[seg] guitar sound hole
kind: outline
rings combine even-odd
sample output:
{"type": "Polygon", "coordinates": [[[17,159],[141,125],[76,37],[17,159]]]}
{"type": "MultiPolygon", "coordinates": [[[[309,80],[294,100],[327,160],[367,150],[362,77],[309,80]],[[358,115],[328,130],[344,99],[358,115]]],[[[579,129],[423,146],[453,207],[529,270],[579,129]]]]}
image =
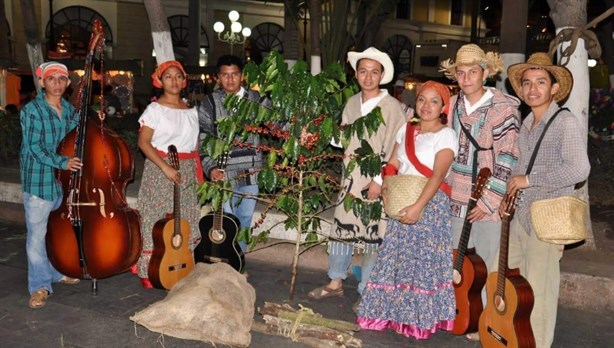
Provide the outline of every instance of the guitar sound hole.
{"type": "Polygon", "coordinates": [[[504,312],[506,307],[506,305],[505,301],[503,297],[499,295],[497,295],[496,294],[494,303],[496,308],[499,312],[504,312]]]}
{"type": "Polygon", "coordinates": [[[224,231],[223,230],[211,229],[209,233],[209,238],[213,243],[220,244],[224,242],[226,238],[226,235],[224,231]]]}
{"type": "Polygon", "coordinates": [[[182,236],[178,234],[172,237],[172,241],[171,243],[173,247],[173,248],[177,249],[181,246],[183,241],[182,240],[182,236]]]}

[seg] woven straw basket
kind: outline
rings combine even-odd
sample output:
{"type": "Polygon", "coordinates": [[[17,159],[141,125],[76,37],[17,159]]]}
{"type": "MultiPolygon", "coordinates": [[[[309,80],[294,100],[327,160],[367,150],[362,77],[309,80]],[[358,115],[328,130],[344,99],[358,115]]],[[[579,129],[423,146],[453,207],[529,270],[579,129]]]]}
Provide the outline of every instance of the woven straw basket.
{"type": "Polygon", "coordinates": [[[384,186],[386,198],[385,205],[385,213],[390,217],[396,219],[400,219],[399,211],[404,208],[416,202],[423,190],[429,178],[412,175],[393,175],[384,177],[384,186]]]}
{"type": "Polygon", "coordinates": [[[570,244],[578,242],[586,238],[587,232],[587,216],[586,211],[587,203],[579,198],[572,196],[564,196],[556,198],[535,201],[531,205],[530,211],[532,224],[537,237],[544,242],[555,244],[570,244]]]}

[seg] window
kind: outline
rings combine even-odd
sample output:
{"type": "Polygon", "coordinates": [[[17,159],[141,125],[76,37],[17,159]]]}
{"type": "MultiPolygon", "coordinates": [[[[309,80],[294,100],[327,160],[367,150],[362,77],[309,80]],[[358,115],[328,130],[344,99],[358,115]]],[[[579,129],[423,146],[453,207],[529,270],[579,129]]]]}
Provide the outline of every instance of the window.
{"type": "Polygon", "coordinates": [[[463,24],[463,16],[464,0],[451,0],[451,25],[455,25],[462,26],[463,24]]]}
{"type": "MultiPolygon", "coordinates": [[[[188,56],[189,38],[190,33],[189,30],[189,16],[185,15],[176,15],[168,17],[167,21],[169,25],[173,47],[174,52],[179,56],[178,58],[184,58],[188,56]]],[[[209,40],[205,29],[201,24],[200,31],[200,48],[206,52],[209,47],[209,40]]]]}
{"type": "Polygon", "coordinates": [[[284,28],[274,23],[261,23],[252,29],[252,34],[248,39],[246,44],[245,53],[247,59],[259,64],[271,51],[276,51],[283,52],[283,44],[284,28]]]}
{"type": "Polygon", "coordinates": [[[410,40],[406,37],[402,35],[394,35],[387,39],[382,48],[382,50],[388,54],[391,58],[395,67],[395,71],[397,75],[403,72],[409,72],[410,70],[411,59],[412,49],[413,46],[410,40]]]}
{"type": "Polygon", "coordinates": [[[89,8],[81,6],[69,6],[56,12],[48,23],[46,29],[46,38],[55,44],[51,49],[56,49],[56,45],[62,46],[66,50],[72,53],[72,56],[77,59],[84,59],[87,54],[87,46],[90,41],[91,32],[94,19],[99,19],[103,26],[106,44],[110,47],[113,41],[113,35],[107,22],[101,14],[89,8]],[[51,37],[52,29],[53,24],[53,37],[51,37]]]}

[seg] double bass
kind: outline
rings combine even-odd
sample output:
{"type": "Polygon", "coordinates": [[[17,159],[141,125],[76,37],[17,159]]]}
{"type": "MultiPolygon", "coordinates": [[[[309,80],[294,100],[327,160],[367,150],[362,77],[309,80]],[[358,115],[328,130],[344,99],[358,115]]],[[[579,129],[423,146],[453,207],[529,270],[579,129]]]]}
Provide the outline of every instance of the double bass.
{"type": "Polygon", "coordinates": [[[56,175],[61,184],[63,192],[62,206],[50,214],[46,239],[47,254],[52,265],[61,273],[69,277],[92,280],[92,289],[94,296],[97,291],[97,279],[104,278],[126,271],[137,261],[141,249],[140,220],[138,212],[128,206],[125,197],[127,183],[133,179],[134,171],[134,162],[129,147],[118,135],[105,126],[103,113],[90,117],[88,114],[95,57],[99,56],[102,68],[102,53],[104,46],[104,31],[101,23],[97,18],[93,24],[93,30],[85,63],[85,73],[79,86],[77,107],[79,120],[76,128],[70,132],[58,146],[58,153],[65,156],[81,158],[83,167],[77,171],[57,171],[56,175]]]}

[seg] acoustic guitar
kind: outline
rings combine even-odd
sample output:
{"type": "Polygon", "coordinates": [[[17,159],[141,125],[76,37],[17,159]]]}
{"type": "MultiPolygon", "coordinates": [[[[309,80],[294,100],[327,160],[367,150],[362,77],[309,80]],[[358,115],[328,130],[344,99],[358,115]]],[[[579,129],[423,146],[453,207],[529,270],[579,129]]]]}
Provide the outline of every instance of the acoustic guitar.
{"type": "MultiPolygon", "coordinates": [[[[223,212],[223,201],[221,200],[216,210],[202,217],[198,224],[202,239],[198,246],[195,248],[194,257],[196,262],[211,263],[225,262],[241,273],[245,263],[244,254],[236,239],[240,226],[240,222],[237,217],[232,214],[223,212]]],[[[218,159],[218,170],[224,171],[226,167],[228,159],[228,154],[224,153],[218,159]]]]}
{"type": "Polygon", "coordinates": [[[491,273],[487,279],[486,288],[488,301],[479,321],[479,332],[481,345],[486,348],[512,347],[531,348],[536,346],[530,322],[530,317],[534,302],[533,291],[527,280],[521,276],[518,269],[508,269],[509,224],[514,212],[519,192],[512,196],[506,194],[502,203],[506,209],[502,219],[502,223],[498,272],[491,273]]]}
{"type": "MultiPolygon", "coordinates": [[[[482,258],[475,253],[475,248],[467,248],[471,232],[472,224],[466,216],[463,224],[461,236],[459,241],[458,248],[453,250],[454,260],[453,283],[455,292],[456,304],[456,315],[453,329],[450,331],[454,334],[459,335],[478,331],[478,327],[479,317],[483,309],[483,305],[481,296],[481,292],[486,280],[488,274],[486,266],[482,258]]],[[[467,213],[477,207],[477,202],[482,196],[484,187],[491,175],[491,170],[488,168],[482,168],[479,173],[470,199],[468,203],[467,213]]]]}
{"type": "MultiPolygon", "coordinates": [[[[153,237],[154,247],[148,270],[149,279],[154,287],[169,290],[180,280],[189,274],[194,267],[194,260],[189,248],[190,225],[187,221],[181,218],[180,185],[174,183],[174,206],[172,214],[168,214],[162,219],[155,223],[153,229],[153,237]]],[[[174,169],[179,170],[179,163],[177,150],[174,145],[170,145],[168,149],[169,162],[174,169]]]]}

